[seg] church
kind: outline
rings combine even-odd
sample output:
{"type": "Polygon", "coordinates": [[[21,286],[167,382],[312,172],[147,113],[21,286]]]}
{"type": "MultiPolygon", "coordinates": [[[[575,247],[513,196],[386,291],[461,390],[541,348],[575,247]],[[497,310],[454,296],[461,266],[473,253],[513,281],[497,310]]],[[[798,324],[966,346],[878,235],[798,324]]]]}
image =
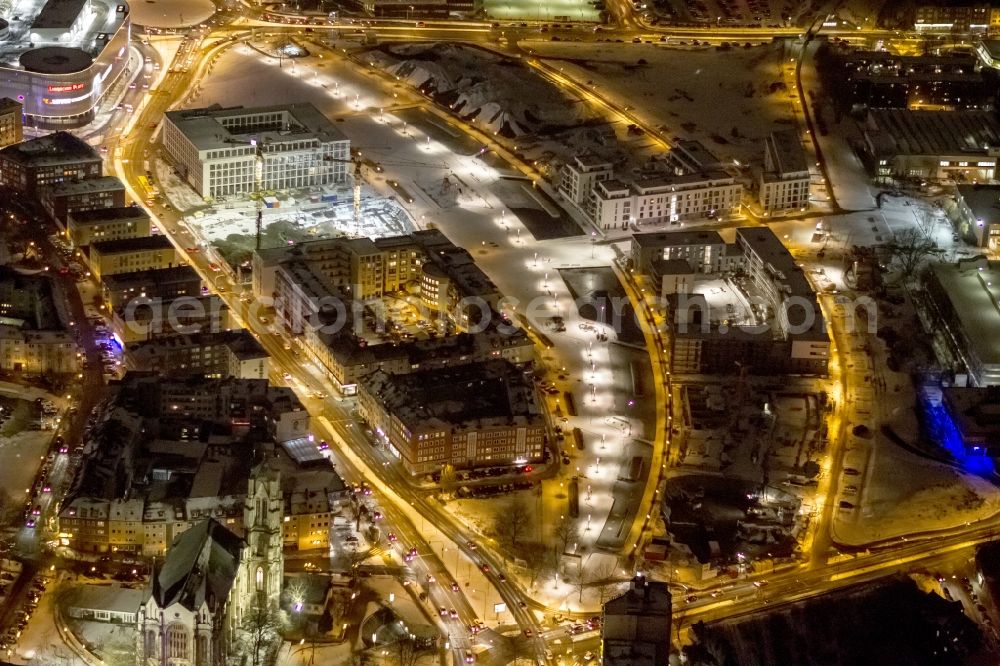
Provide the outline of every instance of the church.
{"type": "Polygon", "coordinates": [[[240,632],[246,612],[257,606],[269,606],[276,611],[283,581],[282,526],[283,503],[278,472],[260,464],[251,473],[244,512],[245,536],[241,537],[213,518],[204,519],[176,537],[159,569],[153,573],[148,597],[139,609],[138,618],[140,664],[144,666],[222,666],[240,651],[240,632]]]}

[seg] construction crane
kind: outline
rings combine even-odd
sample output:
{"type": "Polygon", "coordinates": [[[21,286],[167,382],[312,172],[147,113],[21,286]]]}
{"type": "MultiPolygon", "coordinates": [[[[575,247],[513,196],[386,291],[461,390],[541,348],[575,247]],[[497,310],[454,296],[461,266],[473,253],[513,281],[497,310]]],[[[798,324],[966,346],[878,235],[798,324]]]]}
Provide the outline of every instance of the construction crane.
{"type": "Polygon", "coordinates": [[[248,145],[254,148],[254,188],[252,195],[255,199],[255,248],[258,252],[261,248],[264,199],[264,142],[256,139],[243,140],[227,138],[226,142],[234,144],[248,145]]]}

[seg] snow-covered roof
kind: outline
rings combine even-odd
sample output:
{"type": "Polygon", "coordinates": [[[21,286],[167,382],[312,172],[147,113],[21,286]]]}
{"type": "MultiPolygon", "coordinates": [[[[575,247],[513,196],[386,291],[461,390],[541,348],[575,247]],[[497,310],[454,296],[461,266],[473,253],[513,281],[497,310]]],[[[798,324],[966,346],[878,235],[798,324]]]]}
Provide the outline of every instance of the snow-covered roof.
{"type": "Polygon", "coordinates": [[[213,610],[226,601],[236,577],[245,543],[242,539],[210,517],[177,536],[168,550],[162,567],[154,579],[153,596],[159,607],[164,608],[177,603],[192,611],[197,610],[205,602],[213,610]]]}

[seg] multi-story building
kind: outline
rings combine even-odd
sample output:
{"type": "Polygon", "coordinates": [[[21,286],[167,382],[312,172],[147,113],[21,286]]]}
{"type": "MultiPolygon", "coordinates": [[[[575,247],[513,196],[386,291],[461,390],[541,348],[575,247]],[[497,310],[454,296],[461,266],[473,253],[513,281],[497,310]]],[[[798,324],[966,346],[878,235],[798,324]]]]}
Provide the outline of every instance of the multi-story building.
{"type": "Polygon", "coordinates": [[[593,156],[576,156],[572,162],[565,165],[562,170],[559,191],[563,197],[577,208],[589,218],[593,220],[593,212],[592,208],[593,200],[591,195],[597,182],[611,179],[613,175],[613,164],[607,161],[593,156]]]}
{"type": "Polygon", "coordinates": [[[68,215],[76,211],[119,208],[125,205],[125,187],[117,177],[106,176],[75,182],[66,182],[47,186],[40,191],[40,200],[43,207],[60,226],[65,227],[68,215]]]}
{"type": "Polygon", "coordinates": [[[992,251],[1000,250],[1000,185],[961,184],[957,186],[956,206],[953,213],[953,221],[959,234],[969,240],[974,239],[977,246],[992,251]]]}
{"type": "Polygon", "coordinates": [[[929,324],[934,332],[935,350],[942,366],[955,374],[954,386],[984,387],[1000,385],[1000,350],[996,342],[1000,337],[1000,312],[996,307],[1000,299],[1000,263],[988,261],[982,257],[951,264],[933,264],[925,277],[925,284],[931,320],[929,324]]]}
{"type": "Polygon", "coordinates": [[[654,276],[657,272],[657,264],[664,261],[683,260],[689,264],[694,272],[705,273],[718,273],[721,269],[720,263],[726,252],[727,245],[717,231],[694,231],[658,232],[633,234],[631,249],[631,259],[633,267],[641,273],[654,276]]]}
{"type": "Polygon", "coordinates": [[[943,110],[988,108],[993,102],[997,90],[983,76],[980,64],[974,54],[962,53],[902,55],[883,50],[867,50],[853,49],[841,44],[827,44],[821,52],[820,60],[827,90],[836,91],[835,104],[843,111],[850,111],[853,107],[943,110]]]}
{"type": "Polygon", "coordinates": [[[118,341],[123,345],[135,342],[150,340],[166,335],[210,333],[233,330],[240,327],[227,303],[214,293],[206,296],[134,297],[111,311],[111,328],[118,341]]]}
{"type": "Polygon", "coordinates": [[[101,283],[103,303],[114,312],[134,299],[161,299],[166,302],[179,297],[198,297],[202,295],[203,282],[197,272],[191,266],[176,266],[171,268],[155,269],[124,273],[118,273],[102,275],[101,283]]]}
{"type": "Polygon", "coordinates": [[[969,455],[995,457],[1000,450],[1000,387],[996,386],[977,388],[955,386],[942,388],[942,403],[959,441],[945,444],[960,444],[969,455]]]}
{"type": "Polygon", "coordinates": [[[997,157],[1000,153],[1000,124],[992,111],[912,111],[896,109],[870,110],[862,127],[867,151],[875,165],[877,178],[894,178],[949,180],[957,182],[993,182],[997,177],[997,157]]]}
{"type": "Polygon", "coordinates": [[[737,228],[735,243],[726,246],[716,232],[678,232],[636,234],[633,239],[632,259],[639,272],[651,277],[662,288],[674,326],[671,338],[671,370],[678,373],[708,374],[736,372],[739,365],[757,374],[779,373],[826,374],[830,343],[824,318],[809,282],[791,255],[771,229],[761,228],[737,228]],[[707,280],[724,279],[731,273],[740,273],[745,277],[746,307],[739,313],[734,309],[717,322],[698,286],[707,280]]]}
{"type": "Polygon", "coordinates": [[[669,665],[672,601],[668,583],[651,581],[639,574],[630,582],[627,592],[603,604],[601,636],[602,642],[602,665],[607,666],[665,666],[669,665]]]}
{"type": "Polygon", "coordinates": [[[466,14],[470,16],[481,7],[473,0],[360,0],[356,3],[368,13],[380,17],[389,17],[405,19],[424,18],[434,18],[447,19],[457,15],[466,14]]]}
{"type": "Polygon", "coordinates": [[[149,596],[139,608],[137,623],[139,642],[139,662],[143,664],[174,664],[178,666],[225,666],[239,652],[245,614],[254,608],[276,611],[281,597],[284,563],[281,545],[282,502],[278,475],[259,466],[251,476],[244,509],[244,536],[240,536],[213,518],[200,520],[173,540],[158,571],[154,572],[149,596]]]}
{"type": "Polygon", "coordinates": [[[79,553],[100,553],[118,550],[160,556],[177,536],[205,517],[213,517],[240,534],[248,528],[243,520],[252,449],[263,446],[269,461],[286,469],[287,494],[326,488],[331,502],[324,513],[336,510],[346,493],[344,483],[327,465],[302,470],[280,449],[265,442],[308,442],[308,415],[288,388],[269,387],[266,380],[213,380],[196,374],[183,378],[162,377],[152,373],[128,373],[124,380],[111,384],[112,395],[83,447],[84,464],[75,486],[59,511],[59,537],[65,546],[79,553]]]}
{"type": "Polygon", "coordinates": [[[365,377],[360,383],[358,402],[359,413],[386,442],[410,474],[427,474],[449,464],[459,468],[519,464],[542,460],[546,435],[546,422],[536,401],[534,387],[521,369],[506,361],[497,360],[398,375],[379,370],[365,377]]]}
{"type": "Polygon", "coordinates": [[[593,189],[591,206],[594,224],[603,229],[626,228],[630,225],[654,224],[704,218],[719,218],[739,213],[744,186],[723,172],[655,176],[627,184],[617,179],[598,181],[593,189]]]}
{"type": "Polygon", "coordinates": [[[163,126],[163,146],[181,176],[203,197],[214,198],[253,192],[256,188],[255,173],[258,150],[263,156],[262,186],[268,190],[342,184],[346,182],[350,157],[349,140],[310,103],[251,108],[242,107],[189,109],[167,112],[163,126]]]}
{"type": "Polygon", "coordinates": [[[57,184],[102,177],[102,160],[99,154],[86,142],[69,133],[60,131],[3,148],[0,152],[0,185],[34,198],[40,188],[57,184]]]}
{"type": "Polygon", "coordinates": [[[152,227],[149,214],[146,210],[138,206],[102,208],[72,211],[68,214],[63,230],[72,247],[83,247],[95,242],[150,236],[152,227]]]}
{"type": "Polygon", "coordinates": [[[22,123],[23,119],[23,108],[21,103],[9,98],[0,98],[0,148],[20,143],[23,139],[22,123]]]}
{"type": "Polygon", "coordinates": [[[179,265],[180,260],[173,245],[166,236],[153,236],[129,238],[91,243],[89,251],[88,260],[92,274],[99,281],[106,275],[122,273],[133,273],[139,271],[169,268],[179,265]]]}
{"type": "Polygon", "coordinates": [[[75,374],[80,371],[82,362],[81,351],[73,335],[65,331],[51,330],[30,330],[14,326],[0,324],[0,370],[38,376],[51,373],[58,374],[75,374]]]}
{"type": "Polygon", "coordinates": [[[158,372],[164,374],[189,373],[202,374],[210,378],[234,377],[244,379],[267,379],[269,368],[269,356],[257,340],[245,329],[230,331],[158,336],[146,341],[125,344],[125,361],[128,368],[158,372]]]}
{"type": "Polygon", "coordinates": [[[794,130],[782,130],[771,133],[765,140],[764,167],[758,177],[758,195],[764,213],[768,215],[788,211],[804,210],[808,205],[810,176],[805,154],[798,133],[794,130]]]}
{"type": "Polygon", "coordinates": [[[959,5],[951,3],[917,5],[914,17],[914,29],[920,32],[929,33],[983,33],[988,31],[990,27],[1000,23],[1000,8],[991,7],[989,3],[981,4],[959,5]]]}

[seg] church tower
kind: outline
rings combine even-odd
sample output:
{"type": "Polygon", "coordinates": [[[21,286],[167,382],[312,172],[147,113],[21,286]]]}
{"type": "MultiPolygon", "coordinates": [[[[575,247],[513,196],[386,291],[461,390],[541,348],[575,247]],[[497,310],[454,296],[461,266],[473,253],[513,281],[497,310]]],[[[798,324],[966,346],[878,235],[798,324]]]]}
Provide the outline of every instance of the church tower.
{"type": "Polygon", "coordinates": [[[279,472],[262,463],[252,470],[248,484],[247,498],[244,513],[244,524],[247,546],[244,560],[246,567],[247,602],[277,607],[280,599],[284,571],[282,530],[283,512],[283,498],[281,490],[279,472]]]}

